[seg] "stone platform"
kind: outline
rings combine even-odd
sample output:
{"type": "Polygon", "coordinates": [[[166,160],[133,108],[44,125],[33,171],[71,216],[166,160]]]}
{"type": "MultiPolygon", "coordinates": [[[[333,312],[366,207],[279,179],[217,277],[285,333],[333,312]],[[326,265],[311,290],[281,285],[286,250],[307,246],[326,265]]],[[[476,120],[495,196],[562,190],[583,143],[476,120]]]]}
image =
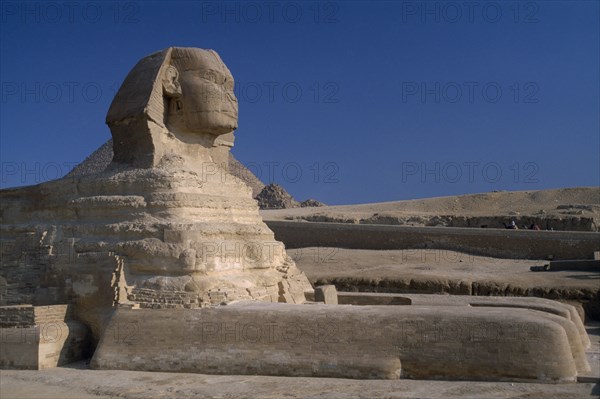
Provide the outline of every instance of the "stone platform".
{"type": "Polygon", "coordinates": [[[396,379],[400,378],[509,381],[575,382],[578,374],[589,370],[579,331],[574,323],[562,316],[523,308],[480,308],[463,306],[361,306],[309,304],[301,305],[243,302],[218,308],[160,310],[119,308],[111,320],[92,360],[92,368],[155,371],[188,372],[211,374],[242,374],[333,377],[371,379],[396,379]]]}

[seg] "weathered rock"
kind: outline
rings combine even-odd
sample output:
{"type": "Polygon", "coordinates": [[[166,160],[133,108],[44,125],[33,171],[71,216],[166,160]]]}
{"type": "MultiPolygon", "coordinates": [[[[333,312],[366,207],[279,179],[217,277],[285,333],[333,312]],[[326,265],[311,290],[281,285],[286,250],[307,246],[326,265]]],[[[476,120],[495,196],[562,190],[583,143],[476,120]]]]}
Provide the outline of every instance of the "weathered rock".
{"type": "Polygon", "coordinates": [[[368,306],[325,305],[295,306],[286,304],[240,303],[220,308],[160,310],[120,308],[110,322],[110,331],[121,326],[135,326],[127,337],[105,334],[90,364],[93,368],[226,374],[309,376],[345,378],[396,379],[401,378],[486,380],[556,382],[576,382],[578,371],[590,369],[582,354],[583,346],[576,325],[565,317],[547,312],[523,308],[451,306],[368,306]],[[164,323],[175,325],[185,324],[187,328],[164,329],[164,323]]]}
{"type": "MultiPolygon", "coordinates": [[[[112,161],[113,155],[113,144],[111,139],[106,142],[95,151],[66,175],[66,177],[72,177],[103,172],[109,166],[112,161]]],[[[233,153],[229,153],[228,162],[228,169],[230,173],[243,181],[252,189],[252,198],[256,197],[265,186],[253,173],[234,157],[233,153]]]]}
{"type": "Polygon", "coordinates": [[[303,303],[305,290],[311,289],[310,283],[286,254],[284,247],[262,221],[249,187],[228,172],[230,149],[233,144],[233,132],[237,127],[237,101],[233,93],[233,78],[215,51],[189,48],[169,48],[144,58],[131,70],[114,99],[107,116],[113,139],[113,160],[102,172],[68,177],[35,186],[1,191],[2,277],[6,281],[2,304],[48,304],[75,303],[75,313],[92,329],[97,339],[115,305],[129,303],[148,308],[190,308],[246,300],[303,303]]]}
{"type": "Polygon", "coordinates": [[[255,198],[261,192],[265,185],[252,171],[244,166],[244,164],[237,160],[231,152],[229,155],[229,170],[231,174],[239,178],[248,186],[252,189],[252,197],[255,198]]]}
{"type": "Polygon", "coordinates": [[[320,207],[325,206],[325,204],[317,200],[313,199],[307,199],[300,204],[301,207],[320,207]]]}
{"type": "Polygon", "coordinates": [[[315,287],[314,298],[316,302],[322,302],[326,304],[334,305],[338,305],[338,296],[337,291],[335,285],[324,285],[315,287]]]}
{"type": "Polygon", "coordinates": [[[293,198],[283,187],[275,183],[271,183],[263,188],[261,192],[257,195],[256,199],[258,202],[260,209],[283,209],[299,207],[300,203],[293,198]]]}

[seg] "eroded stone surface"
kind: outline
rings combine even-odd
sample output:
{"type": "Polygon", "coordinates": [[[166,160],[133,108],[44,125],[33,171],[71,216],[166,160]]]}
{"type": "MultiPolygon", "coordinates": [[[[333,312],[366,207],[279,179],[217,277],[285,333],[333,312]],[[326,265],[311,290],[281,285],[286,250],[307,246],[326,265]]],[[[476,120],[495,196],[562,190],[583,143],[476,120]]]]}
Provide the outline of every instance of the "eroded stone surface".
{"type": "Polygon", "coordinates": [[[304,303],[304,291],[312,287],[261,219],[250,188],[228,172],[228,157],[237,123],[237,101],[233,93],[233,77],[215,51],[190,48],[169,48],[144,58],[131,70],[114,99],[107,116],[113,139],[114,161],[101,173],[72,177],[29,187],[1,191],[2,267],[0,282],[1,305],[75,303],[77,317],[87,323],[98,338],[115,305],[124,304],[154,308],[192,308],[241,300],[304,303]]]}
{"type": "MultiPolygon", "coordinates": [[[[503,308],[507,313],[512,309],[528,309],[559,316],[563,319],[555,319],[564,328],[578,372],[585,374],[591,370],[587,360],[585,351],[590,347],[591,343],[580,316],[574,306],[556,301],[541,298],[521,297],[476,297],[460,295],[397,294],[390,294],[355,292],[338,292],[337,298],[341,304],[362,305],[382,305],[439,306],[445,307],[452,306],[458,306],[478,308],[503,308]]],[[[315,287],[315,296],[318,291],[319,287],[315,287]]]]}
{"type": "Polygon", "coordinates": [[[575,382],[581,359],[581,345],[576,327],[568,320],[558,315],[521,308],[471,308],[464,306],[331,306],[320,304],[299,306],[253,302],[215,308],[171,310],[118,309],[108,328],[128,325],[130,334],[118,337],[108,334],[103,337],[91,363],[93,368],[115,368],[127,370],[174,371],[221,374],[246,374],[391,379],[405,378],[428,379],[507,380],[513,381],[575,382]],[[186,327],[170,330],[159,327],[165,322],[186,327]]]}
{"type": "Polygon", "coordinates": [[[315,287],[314,293],[314,298],[316,302],[322,302],[327,304],[338,305],[338,294],[335,285],[322,285],[315,287]]]}
{"type": "MultiPolygon", "coordinates": [[[[113,157],[113,141],[110,139],[97,149],[82,162],[71,170],[66,177],[73,177],[82,175],[99,173],[105,170],[111,164],[113,157]]],[[[228,161],[228,169],[230,173],[244,181],[252,190],[252,197],[255,198],[266,185],[238,160],[237,160],[230,151],[228,161]]]]}

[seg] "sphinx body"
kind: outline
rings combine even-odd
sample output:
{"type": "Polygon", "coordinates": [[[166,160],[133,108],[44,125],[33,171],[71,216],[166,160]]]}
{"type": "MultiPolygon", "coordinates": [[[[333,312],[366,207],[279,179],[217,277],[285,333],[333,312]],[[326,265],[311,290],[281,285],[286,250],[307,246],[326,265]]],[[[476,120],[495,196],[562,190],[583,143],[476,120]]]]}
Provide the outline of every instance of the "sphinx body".
{"type": "Polygon", "coordinates": [[[28,303],[38,305],[74,303],[77,317],[87,323],[97,339],[116,305],[125,304],[148,308],[193,308],[245,300],[294,303],[304,303],[304,292],[312,287],[259,216],[257,204],[246,184],[227,172],[227,157],[233,142],[233,131],[237,126],[237,101],[233,93],[233,77],[215,51],[190,48],[169,48],[144,58],[130,72],[114,99],[107,116],[113,139],[114,159],[106,170],[97,174],[62,179],[24,188],[1,190],[2,270],[0,274],[1,305],[28,303]]]}

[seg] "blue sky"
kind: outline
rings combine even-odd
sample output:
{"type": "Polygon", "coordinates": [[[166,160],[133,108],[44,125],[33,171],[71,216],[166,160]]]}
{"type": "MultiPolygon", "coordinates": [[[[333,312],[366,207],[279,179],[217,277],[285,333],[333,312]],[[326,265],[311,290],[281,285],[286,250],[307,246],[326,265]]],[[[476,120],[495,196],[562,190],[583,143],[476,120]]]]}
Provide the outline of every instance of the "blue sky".
{"type": "Polygon", "coordinates": [[[314,2],[112,1],[28,2],[3,1],[1,8],[1,187],[34,184],[62,175],[111,137],[104,119],[113,96],[128,72],[141,57],[173,45],[216,49],[234,75],[240,111],[234,154],[264,181],[280,183],[298,199],[315,198],[330,204],[363,203],[503,190],[525,190],[600,185],[599,1],[482,1],[314,2]]]}

